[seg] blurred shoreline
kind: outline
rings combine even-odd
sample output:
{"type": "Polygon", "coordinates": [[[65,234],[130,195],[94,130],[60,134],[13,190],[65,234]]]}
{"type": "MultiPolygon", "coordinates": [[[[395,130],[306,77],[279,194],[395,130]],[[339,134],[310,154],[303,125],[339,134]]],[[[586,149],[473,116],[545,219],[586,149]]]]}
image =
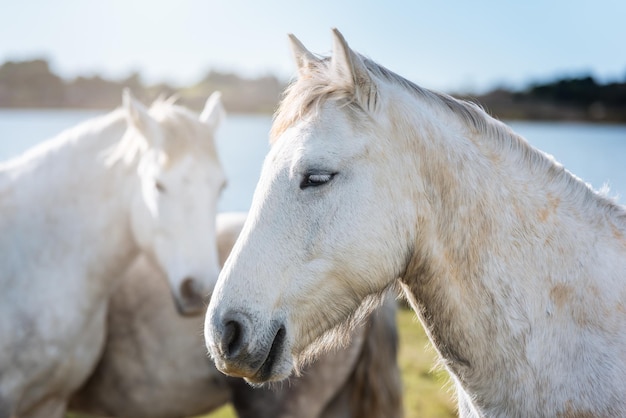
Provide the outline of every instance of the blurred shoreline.
{"type": "MultiPolygon", "coordinates": [[[[268,114],[273,113],[288,82],[270,74],[255,78],[246,78],[234,73],[210,71],[201,80],[189,86],[175,86],[164,83],[146,85],[138,72],[120,80],[111,80],[97,76],[80,76],[70,80],[63,79],[52,71],[47,60],[37,59],[28,61],[8,61],[0,66],[0,109],[111,109],[120,106],[123,88],[130,88],[137,97],[148,103],[160,96],[176,96],[181,104],[197,110],[202,108],[207,97],[215,90],[222,91],[224,104],[228,112],[268,114]]],[[[500,88],[481,95],[452,94],[453,96],[478,103],[490,114],[500,119],[515,120],[578,121],[608,123],[626,123],[626,80],[600,84],[592,76],[585,75],[578,77],[557,79],[553,81],[530,85],[526,88],[518,91],[500,88]]]]}

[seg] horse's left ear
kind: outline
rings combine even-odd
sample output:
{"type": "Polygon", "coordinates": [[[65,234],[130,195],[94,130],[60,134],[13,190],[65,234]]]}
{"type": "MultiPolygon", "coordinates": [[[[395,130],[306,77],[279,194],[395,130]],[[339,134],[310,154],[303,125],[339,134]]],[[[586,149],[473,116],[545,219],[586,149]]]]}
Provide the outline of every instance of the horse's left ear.
{"type": "Polygon", "coordinates": [[[299,77],[306,77],[311,70],[317,65],[321,62],[318,58],[309,51],[304,46],[292,33],[288,35],[291,48],[296,64],[299,77]]]}
{"type": "Polygon", "coordinates": [[[335,79],[342,83],[354,93],[356,99],[367,109],[371,108],[375,102],[376,87],[361,57],[351,50],[342,34],[335,28],[333,30],[333,52],[331,60],[331,68],[334,73],[335,79]]]}
{"type": "Polygon", "coordinates": [[[222,95],[220,91],[216,91],[208,98],[205,104],[204,108],[201,113],[199,119],[211,127],[211,129],[215,131],[219,126],[225,117],[226,113],[222,103],[221,97],[222,95]]]}
{"type": "Polygon", "coordinates": [[[146,107],[134,97],[129,89],[125,88],[123,92],[123,106],[127,113],[128,124],[133,127],[142,134],[142,136],[154,146],[158,146],[162,140],[159,126],[157,122],[150,116],[146,107]]]}

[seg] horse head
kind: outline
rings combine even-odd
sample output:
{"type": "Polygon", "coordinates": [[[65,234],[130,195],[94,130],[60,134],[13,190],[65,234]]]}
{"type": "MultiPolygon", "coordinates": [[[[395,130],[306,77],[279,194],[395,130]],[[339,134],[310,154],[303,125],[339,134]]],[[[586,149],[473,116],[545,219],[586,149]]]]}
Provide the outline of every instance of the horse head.
{"type": "Polygon", "coordinates": [[[362,57],[351,50],[341,35],[335,31],[332,59],[321,59],[307,51],[295,37],[290,36],[300,76],[289,89],[276,116],[272,130],[272,147],[265,160],[246,224],[222,272],[207,313],[205,333],[208,348],[218,368],[226,373],[244,377],[252,382],[284,379],[325,342],[335,343],[348,337],[347,331],[375,307],[382,293],[400,275],[407,251],[406,233],[399,230],[410,210],[397,204],[401,190],[389,183],[394,177],[403,178],[402,167],[394,162],[383,130],[373,117],[381,108],[377,82],[366,67],[362,57]]]}
{"type": "Polygon", "coordinates": [[[129,129],[127,135],[133,136],[138,158],[137,171],[140,185],[131,209],[131,222],[134,235],[141,249],[166,273],[177,307],[182,314],[195,314],[202,311],[217,279],[219,268],[216,244],[215,222],[218,197],[225,184],[225,175],[217,154],[214,141],[214,134],[224,115],[219,93],[214,93],[207,101],[204,109],[199,117],[186,109],[166,100],[157,100],[148,110],[127,91],[124,95],[124,108],[126,109],[129,129]]]}

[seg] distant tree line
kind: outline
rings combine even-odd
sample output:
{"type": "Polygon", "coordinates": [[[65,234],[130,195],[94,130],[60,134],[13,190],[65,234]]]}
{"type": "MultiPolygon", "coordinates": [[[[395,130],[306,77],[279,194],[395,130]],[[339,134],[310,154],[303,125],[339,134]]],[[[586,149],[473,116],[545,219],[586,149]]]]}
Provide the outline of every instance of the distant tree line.
{"type": "MultiPolygon", "coordinates": [[[[116,107],[121,103],[122,90],[127,87],[146,102],[150,102],[160,95],[179,95],[181,103],[199,110],[209,95],[216,90],[222,91],[225,106],[230,112],[267,113],[273,112],[287,83],[272,75],[253,78],[245,78],[233,73],[210,71],[198,82],[190,86],[178,88],[165,83],[146,85],[137,72],[121,80],[108,80],[99,76],[79,77],[69,80],[64,79],[52,72],[46,59],[16,62],[8,61],[0,66],[0,107],[100,108],[105,109],[116,107]]],[[[463,98],[478,102],[490,113],[501,119],[530,119],[626,122],[626,76],[623,81],[600,84],[590,74],[579,77],[559,79],[551,82],[533,84],[522,90],[496,89],[484,95],[463,98]]]]}
{"type": "Polygon", "coordinates": [[[486,94],[474,98],[465,97],[481,104],[490,113],[502,119],[559,120],[572,120],[610,122],[626,122],[626,76],[623,82],[612,82],[605,84],[599,84],[590,74],[578,77],[565,78],[545,83],[535,83],[520,91],[513,91],[505,89],[496,89],[486,94]]]}
{"type": "Polygon", "coordinates": [[[192,108],[200,109],[209,95],[216,90],[223,92],[223,101],[226,108],[233,112],[256,112],[271,113],[276,106],[287,83],[271,75],[254,78],[244,78],[235,74],[211,71],[201,80],[194,85],[178,88],[165,83],[150,85],[143,83],[139,74],[135,72],[122,80],[109,80],[98,76],[84,77],[80,76],[67,81],[52,72],[48,62],[42,59],[18,62],[8,61],[0,66],[0,107],[29,108],[84,108],[107,109],[121,105],[122,92],[125,87],[129,87],[136,96],[149,103],[160,95],[170,96],[176,93],[180,102],[192,108]]]}

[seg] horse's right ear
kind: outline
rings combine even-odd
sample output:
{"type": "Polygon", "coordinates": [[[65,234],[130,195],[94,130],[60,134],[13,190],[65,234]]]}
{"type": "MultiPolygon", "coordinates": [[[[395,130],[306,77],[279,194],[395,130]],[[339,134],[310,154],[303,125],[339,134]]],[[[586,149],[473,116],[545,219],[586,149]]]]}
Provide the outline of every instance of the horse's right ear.
{"type": "Polygon", "coordinates": [[[301,77],[307,74],[316,64],[320,62],[320,59],[318,58],[304,47],[304,45],[292,34],[288,34],[291,48],[295,60],[299,76],[301,77]]]}
{"type": "Polygon", "coordinates": [[[148,110],[143,104],[136,99],[128,88],[125,88],[123,92],[123,106],[126,111],[128,124],[140,132],[145,139],[151,142],[153,146],[159,144],[154,142],[159,140],[159,130],[158,123],[149,115],[148,110]]]}

